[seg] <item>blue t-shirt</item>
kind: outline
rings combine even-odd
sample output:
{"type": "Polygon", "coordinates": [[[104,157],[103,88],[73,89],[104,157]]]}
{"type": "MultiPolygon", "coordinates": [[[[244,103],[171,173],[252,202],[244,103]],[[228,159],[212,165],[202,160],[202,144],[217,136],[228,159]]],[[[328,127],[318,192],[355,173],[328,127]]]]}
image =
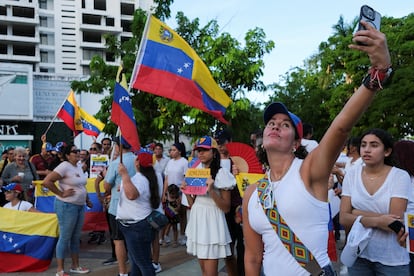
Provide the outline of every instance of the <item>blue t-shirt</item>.
{"type": "MultiPolygon", "coordinates": [[[[116,217],[117,213],[117,209],[120,193],[118,190],[122,179],[118,172],[118,165],[120,162],[120,157],[119,157],[113,161],[109,164],[107,172],[105,177],[105,181],[111,185],[111,199],[109,208],[108,212],[116,217]]],[[[123,163],[127,170],[130,177],[134,176],[136,174],[135,161],[136,157],[131,151],[122,155],[123,159],[123,163]]]]}

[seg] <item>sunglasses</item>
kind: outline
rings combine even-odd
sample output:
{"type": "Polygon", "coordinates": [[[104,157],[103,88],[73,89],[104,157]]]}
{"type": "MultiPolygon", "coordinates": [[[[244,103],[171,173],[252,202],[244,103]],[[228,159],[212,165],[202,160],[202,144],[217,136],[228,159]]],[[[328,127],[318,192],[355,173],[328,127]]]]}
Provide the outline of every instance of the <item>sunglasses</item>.
{"type": "Polygon", "coordinates": [[[91,148],[88,150],[93,151],[97,151],[99,149],[95,148],[91,148]]]}
{"type": "Polygon", "coordinates": [[[80,150],[78,149],[74,150],[72,150],[69,152],[76,154],[80,153],[80,150]]]}

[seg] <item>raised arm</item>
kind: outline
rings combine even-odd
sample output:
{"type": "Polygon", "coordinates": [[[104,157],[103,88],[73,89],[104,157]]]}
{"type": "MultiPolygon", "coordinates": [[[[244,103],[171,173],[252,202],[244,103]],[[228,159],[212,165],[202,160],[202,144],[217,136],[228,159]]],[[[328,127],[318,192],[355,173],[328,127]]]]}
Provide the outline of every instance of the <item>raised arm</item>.
{"type": "MultiPolygon", "coordinates": [[[[375,95],[378,85],[371,86],[369,82],[363,82],[366,84],[362,84],[347,102],[341,111],[336,117],[321,140],[318,147],[310,153],[304,162],[301,173],[305,182],[315,194],[319,198],[323,197],[327,186],[327,182],[332,168],[352,128],[371,103],[375,95]]],[[[353,42],[363,42],[366,46],[354,44],[349,45],[349,48],[365,52],[367,53],[370,59],[372,69],[380,75],[380,82],[384,79],[386,74],[386,70],[390,67],[391,62],[385,35],[372,27],[371,25],[365,22],[360,22],[368,29],[356,32],[353,38],[353,42]]]]}

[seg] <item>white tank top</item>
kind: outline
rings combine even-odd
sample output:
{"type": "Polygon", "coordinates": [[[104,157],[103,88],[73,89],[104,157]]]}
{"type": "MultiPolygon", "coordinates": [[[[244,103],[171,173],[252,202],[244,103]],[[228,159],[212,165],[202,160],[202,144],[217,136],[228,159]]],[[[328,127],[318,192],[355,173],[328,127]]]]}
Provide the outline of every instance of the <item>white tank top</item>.
{"type": "MultiPolygon", "coordinates": [[[[296,158],[285,176],[279,181],[269,183],[272,187],[274,200],[276,200],[279,212],[282,217],[293,231],[312,253],[322,268],[330,263],[327,251],[328,237],[329,208],[327,202],[323,202],[315,198],[307,191],[301,178],[299,172],[302,160],[296,158]]],[[[248,204],[248,215],[250,224],[253,230],[262,236],[262,240],[264,244],[263,267],[265,275],[309,275],[309,272],[302,268],[282,243],[276,233],[273,229],[262,207],[256,190],[252,194],[248,204]]]]}

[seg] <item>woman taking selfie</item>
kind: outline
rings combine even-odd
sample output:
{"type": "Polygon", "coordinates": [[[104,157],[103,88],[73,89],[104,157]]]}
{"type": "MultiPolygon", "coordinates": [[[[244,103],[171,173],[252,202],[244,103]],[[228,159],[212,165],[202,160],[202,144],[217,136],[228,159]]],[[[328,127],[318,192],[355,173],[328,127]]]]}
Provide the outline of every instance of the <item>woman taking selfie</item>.
{"type": "Polygon", "coordinates": [[[301,120],[281,103],[271,103],[264,112],[263,148],[266,158],[265,162],[270,167],[265,177],[255,185],[250,185],[243,197],[243,228],[245,240],[245,263],[246,275],[259,275],[262,266],[265,275],[323,275],[334,275],[334,271],[327,252],[329,212],[328,201],[328,182],[331,171],[354,125],[365,111],[373,99],[376,92],[382,88],[387,78],[391,62],[385,35],[374,29],[370,24],[360,21],[367,30],[355,32],[353,39],[354,44],[348,48],[366,52],[370,58],[371,70],[361,86],[356,90],[332,123],[316,148],[302,160],[296,157],[300,148],[303,131],[301,120]],[[273,225],[276,229],[281,227],[290,231],[279,231],[284,234],[291,233],[287,237],[274,230],[273,225]],[[299,255],[296,250],[288,250],[288,248],[302,248],[299,255]],[[357,45],[358,42],[364,42],[365,46],[357,45]],[[292,235],[296,236],[292,243],[292,235]]]}

